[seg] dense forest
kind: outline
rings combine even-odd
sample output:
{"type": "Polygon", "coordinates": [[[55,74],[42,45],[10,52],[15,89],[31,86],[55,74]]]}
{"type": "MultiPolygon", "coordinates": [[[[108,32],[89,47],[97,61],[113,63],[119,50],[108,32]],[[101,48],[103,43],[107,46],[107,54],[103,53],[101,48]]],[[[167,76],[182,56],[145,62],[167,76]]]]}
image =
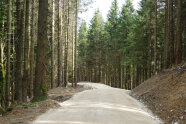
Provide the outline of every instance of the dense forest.
{"type": "Polygon", "coordinates": [[[47,94],[47,90],[51,88],[60,87],[58,86],[68,87],[68,82],[72,82],[72,85],[75,87],[77,83],[77,65],[76,59],[77,57],[77,29],[78,13],[85,11],[86,7],[91,3],[91,0],[40,0],[1,0],[0,5],[0,49],[0,108],[4,110],[11,106],[12,104],[26,102],[31,99],[36,100],[44,99],[47,94]]]}
{"type": "Polygon", "coordinates": [[[140,3],[140,9],[136,11],[134,9],[131,0],[127,0],[120,12],[119,10],[117,0],[114,0],[108,13],[106,22],[104,22],[99,10],[96,11],[88,29],[85,22],[81,24],[78,37],[78,52],[79,58],[78,62],[79,80],[95,82],[102,82],[113,87],[129,89],[133,89],[141,83],[152,76],[160,72],[164,69],[174,67],[186,59],[186,1],[182,0],[142,0],[140,3]]]}
{"type": "Polygon", "coordinates": [[[89,0],[9,0],[0,0],[0,89],[0,109],[5,110],[14,104],[25,102],[31,99],[36,100],[44,99],[47,95],[47,90],[51,88],[60,87],[68,87],[70,81],[75,88],[79,81],[101,82],[111,86],[120,88],[131,89],[137,86],[145,80],[165,69],[173,67],[185,61],[186,55],[186,1],[182,0],[142,0],[140,3],[140,9],[136,11],[133,7],[131,0],[127,0],[119,12],[117,0],[114,0],[109,11],[106,22],[104,22],[100,10],[96,11],[89,27],[84,21],[78,29],[78,14],[86,10],[88,5],[93,1],[89,0]]]}

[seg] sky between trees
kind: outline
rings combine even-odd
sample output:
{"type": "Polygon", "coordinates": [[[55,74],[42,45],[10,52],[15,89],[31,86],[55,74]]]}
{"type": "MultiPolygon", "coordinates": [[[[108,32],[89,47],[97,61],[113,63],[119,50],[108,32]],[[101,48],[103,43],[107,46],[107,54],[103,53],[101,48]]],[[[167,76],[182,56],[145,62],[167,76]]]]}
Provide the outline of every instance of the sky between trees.
{"type": "MultiPolygon", "coordinates": [[[[92,0],[94,1],[93,4],[89,5],[91,6],[89,7],[87,12],[82,12],[84,13],[79,14],[79,17],[84,20],[89,24],[91,19],[92,19],[93,16],[96,9],[99,9],[102,14],[104,21],[106,21],[107,15],[109,10],[111,6],[111,3],[114,1],[112,0],[92,0]]],[[[132,0],[134,8],[137,9],[139,8],[139,2],[142,0],[132,0]]],[[[118,0],[118,5],[121,10],[122,5],[127,1],[125,0],[118,0]]]]}

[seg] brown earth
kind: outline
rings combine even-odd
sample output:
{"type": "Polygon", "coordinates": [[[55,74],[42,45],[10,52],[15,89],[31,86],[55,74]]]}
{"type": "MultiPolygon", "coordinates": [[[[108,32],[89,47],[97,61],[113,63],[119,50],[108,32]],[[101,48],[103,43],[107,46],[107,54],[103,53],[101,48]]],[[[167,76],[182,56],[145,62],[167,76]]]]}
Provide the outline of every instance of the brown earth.
{"type": "Polygon", "coordinates": [[[86,90],[83,86],[77,86],[77,88],[71,88],[73,87],[65,88],[58,88],[52,89],[48,91],[48,96],[47,100],[39,102],[33,103],[25,103],[21,105],[18,105],[14,106],[12,111],[0,117],[0,124],[28,124],[34,120],[37,117],[43,113],[44,113],[48,110],[52,108],[55,108],[53,109],[60,107],[58,103],[61,102],[65,101],[69,99],[76,93],[86,90]]]}
{"type": "Polygon", "coordinates": [[[178,68],[170,69],[166,70],[159,74],[149,79],[136,88],[132,91],[134,97],[138,99],[148,106],[151,111],[161,119],[163,120],[165,124],[186,124],[186,63],[184,64],[177,67],[178,68]]]}

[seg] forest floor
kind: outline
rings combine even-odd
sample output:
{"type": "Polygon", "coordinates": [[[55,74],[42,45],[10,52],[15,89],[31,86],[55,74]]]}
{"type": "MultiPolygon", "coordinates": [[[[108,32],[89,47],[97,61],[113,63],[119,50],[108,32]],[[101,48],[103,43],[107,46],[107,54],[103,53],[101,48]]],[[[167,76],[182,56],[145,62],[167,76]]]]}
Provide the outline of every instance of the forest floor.
{"type": "Polygon", "coordinates": [[[68,87],[70,88],[58,88],[52,89],[48,91],[48,98],[45,100],[40,102],[32,103],[25,103],[21,105],[18,105],[14,106],[12,111],[7,113],[4,115],[0,117],[0,124],[28,124],[34,120],[35,120],[35,118],[44,113],[48,110],[52,108],[56,108],[60,107],[59,103],[65,101],[69,99],[75,94],[79,92],[81,92],[88,89],[78,85],[78,87],[76,88],[68,87]]]}
{"type": "Polygon", "coordinates": [[[165,70],[161,73],[160,74],[149,79],[136,88],[132,91],[134,97],[135,97],[142,102],[147,105],[150,110],[160,118],[167,124],[186,124],[186,63],[172,69],[165,70]]]}

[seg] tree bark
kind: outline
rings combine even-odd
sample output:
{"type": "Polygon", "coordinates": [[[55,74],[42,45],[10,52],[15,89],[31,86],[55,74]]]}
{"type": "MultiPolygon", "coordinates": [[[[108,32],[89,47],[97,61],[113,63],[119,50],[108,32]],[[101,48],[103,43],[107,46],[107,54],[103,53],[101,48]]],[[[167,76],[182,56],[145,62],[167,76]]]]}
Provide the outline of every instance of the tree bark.
{"type": "MultiPolygon", "coordinates": [[[[182,54],[183,58],[183,61],[186,61],[186,9],[182,9],[183,11],[182,10],[183,15],[182,15],[184,18],[184,22],[183,35],[183,44],[184,42],[183,47],[183,56],[182,54]]],[[[183,8],[186,8],[186,1],[183,5],[183,8]]]]}
{"type": "Polygon", "coordinates": [[[74,52],[75,54],[74,49],[74,23],[72,23],[72,87],[74,87],[74,52]]]}
{"type": "Polygon", "coordinates": [[[147,69],[148,67],[147,76],[149,79],[151,76],[151,69],[152,55],[151,57],[152,53],[152,49],[151,51],[152,47],[152,38],[151,40],[152,35],[151,30],[151,25],[150,27],[151,23],[151,18],[150,16],[149,23],[149,30],[148,43],[148,63],[147,61],[148,65],[147,69]]]}
{"type": "Polygon", "coordinates": [[[69,37],[69,8],[70,10],[69,5],[69,0],[66,2],[68,2],[67,5],[68,3],[67,8],[67,22],[66,35],[66,39],[65,52],[65,66],[64,64],[65,72],[65,79],[64,84],[65,82],[65,87],[68,87],[68,51],[69,37]]]}
{"type": "Polygon", "coordinates": [[[35,6],[36,8],[35,4],[36,4],[35,0],[32,0],[32,22],[31,26],[32,24],[31,33],[31,38],[30,53],[30,75],[29,90],[29,96],[32,97],[33,97],[33,89],[34,75],[34,64],[35,66],[34,62],[35,64],[34,57],[34,48],[36,41],[36,29],[35,31],[36,27],[35,29],[36,25],[36,18],[35,9],[36,11],[35,6]]]}
{"type": "Polygon", "coordinates": [[[181,42],[182,38],[181,31],[181,6],[182,0],[177,0],[178,4],[177,2],[177,17],[176,32],[176,36],[177,34],[176,41],[176,64],[177,66],[180,62],[181,64],[182,57],[181,53],[182,55],[181,44],[182,46],[181,42]]]}
{"type": "Polygon", "coordinates": [[[168,7],[169,9],[168,4],[168,0],[166,1],[165,10],[165,31],[164,46],[164,65],[163,63],[164,67],[165,70],[168,66],[168,50],[169,36],[169,27],[168,29],[169,25],[169,20],[168,22],[169,18],[169,14],[168,9],[169,11],[168,7]]]}
{"type": "Polygon", "coordinates": [[[154,74],[157,74],[157,0],[154,0],[155,11],[154,9],[155,13],[155,18],[154,31],[154,74]]]}
{"type": "MultiPolygon", "coordinates": [[[[0,74],[0,78],[1,76],[0,81],[1,79],[0,88],[0,103],[3,108],[5,108],[5,104],[4,106],[5,101],[4,97],[5,95],[5,91],[4,93],[5,87],[5,80],[6,76],[5,78],[6,74],[6,71],[4,63],[4,56],[5,52],[4,54],[5,43],[4,45],[3,41],[5,38],[4,35],[1,36],[4,37],[4,39],[3,37],[0,43],[0,69],[1,67],[0,74]]],[[[5,23],[5,18],[3,15],[2,22],[2,32],[5,32],[5,25],[4,27],[5,23]]]]}
{"type": "Polygon", "coordinates": [[[16,58],[15,65],[16,66],[15,73],[15,100],[19,101],[17,102],[22,102],[22,77],[23,79],[22,71],[23,61],[22,63],[23,59],[23,41],[22,32],[23,34],[22,28],[23,30],[22,25],[23,19],[21,18],[22,16],[22,12],[23,10],[21,8],[22,4],[20,0],[17,0],[16,3],[16,11],[17,19],[16,17],[17,23],[16,22],[17,26],[16,33],[17,38],[16,36],[17,41],[15,45],[16,58]]]}
{"type": "Polygon", "coordinates": [[[30,50],[30,28],[29,23],[30,23],[29,19],[30,20],[29,16],[30,12],[29,14],[30,5],[29,0],[26,0],[26,9],[25,24],[25,35],[24,50],[24,67],[23,82],[23,88],[22,90],[23,94],[22,92],[23,96],[23,101],[26,102],[27,100],[27,91],[28,85],[30,82],[30,72],[29,74],[30,68],[29,62],[30,50]]]}
{"type": "Polygon", "coordinates": [[[52,0],[52,34],[51,49],[51,87],[53,90],[54,86],[54,65],[55,67],[54,60],[54,49],[55,35],[55,0],[52,0]]]}
{"type": "Polygon", "coordinates": [[[11,78],[10,73],[10,50],[11,34],[11,30],[12,14],[12,2],[13,1],[9,0],[7,2],[8,7],[7,11],[8,11],[7,19],[8,23],[7,34],[7,57],[6,72],[6,78],[5,93],[5,104],[6,108],[8,108],[10,104],[9,101],[10,103],[10,76],[11,78]]]}
{"type": "Polygon", "coordinates": [[[46,66],[48,61],[47,58],[47,48],[48,44],[47,31],[47,25],[48,7],[48,0],[39,0],[39,10],[38,27],[38,34],[37,49],[36,66],[35,80],[34,89],[34,99],[37,100],[43,97],[46,97],[47,93],[46,84],[46,70],[47,72],[46,66]]]}
{"type": "Polygon", "coordinates": [[[74,77],[75,75],[74,79],[75,83],[75,88],[77,85],[77,30],[78,16],[78,0],[76,0],[76,9],[75,13],[76,11],[75,17],[76,21],[75,19],[75,45],[74,58],[74,64],[75,62],[74,69],[74,77]]]}
{"type": "Polygon", "coordinates": [[[62,2],[63,1],[59,0],[59,9],[58,7],[59,10],[58,15],[59,13],[58,17],[59,21],[58,19],[58,86],[62,86],[62,2]]]}
{"type": "Polygon", "coordinates": [[[169,51],[170,65],[174,64],[174,59],[175,61],[174,56],[174,29],[173,31],[174,25],[173,10],[173,0],[169,0],[169,37],[170,35],[169,43],[170,43],[169,47],[169,51]]]}

